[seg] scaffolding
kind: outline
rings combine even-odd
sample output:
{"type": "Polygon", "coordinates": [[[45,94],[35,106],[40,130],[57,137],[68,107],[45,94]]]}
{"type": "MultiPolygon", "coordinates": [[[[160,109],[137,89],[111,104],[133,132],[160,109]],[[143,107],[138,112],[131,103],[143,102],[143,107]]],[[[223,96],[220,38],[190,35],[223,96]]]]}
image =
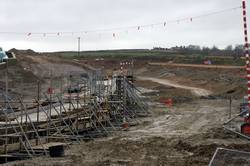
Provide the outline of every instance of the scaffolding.
{"type": "Polygon", "coordinates": [[[250,158],[249,160],[250,154],[250,152],[247,152],[233,149],[221,148],[217,148],[212,158],[209,163],[209,166],[217,166],[226,165],[230,166],[239,165],[239,161],[240,163],[240,165],[249,165],[250,163],[250,158]]]}
{"type": "Polygon", "coordinates": [[[0,162],[5,163],[12,159],[20,159],[31,158],[40,155],[49,155],[49,149],[47,147],[60,144],[67,146],[72,143],[78,144],[82,141],[110,135],[112,132],[126,128],[131,124],[139,121],[139,117],[150,115],[149,108],[145,101],[140,97],[140,91],[134,85],[134,76],[129,74],[133,72],[127,72],[127,74],[114,74],[111,78],[106,77],[102,70],[97,70],[87,73],[75,72],[68,73],[68,83],[65,88],[61,83],[58,84],[59,88],[50,86],[46,93],[41,93],[41,85],[38,81],[37,90],[37,95],[33,100],[25,101],[21,97],[15,98],[9,96],[8,93],[3,93],[0,99],[1,104],[0,111],[0,147],[0,162]]]}

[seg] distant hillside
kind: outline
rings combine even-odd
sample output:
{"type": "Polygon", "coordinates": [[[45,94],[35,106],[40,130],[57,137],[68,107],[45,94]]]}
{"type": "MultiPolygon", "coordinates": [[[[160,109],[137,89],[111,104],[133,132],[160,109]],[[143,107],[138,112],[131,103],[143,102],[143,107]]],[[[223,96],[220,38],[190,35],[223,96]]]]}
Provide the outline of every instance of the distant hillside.
{"type": "Polygon", "coordinates": [[[160,61],[162,60],[167,61],[171,61],[177,63],[185,63],[202,64],[206,60],[211,60],[213,64],[219,64],[238,65],[243,66],[246,62],[237,54],[233,54],[233,52],[228,53],[228,51],[223,50],[219,50],[213,51],[211,50],[209,54],[207,52],[200,50],[189,50],[179,49],[181,50],[175,49],[138,49],[129,49],[125,50],[112,50],[90,51],[81,51],[79,56],[77,51],[60,52],[48,53],[49,55],[53,55],[58,56],[62,58],[69,59],[112,59],[123,60],[127,59],[156,61],[160,61]]]}
{"type": "Polygon", "coordinates": [[[56,52],[38,53],[30,49],[26,50],[20,50],[12,49],[11,51],[16,53],[18,55],[30,55],[35,56],[37,55],[56,56],[60,58],[71,60],[71,59],[86,60],[90,59],[97,60],[103,59],[124,60],[129,60],[133,59],[135,60],[158,61],[169,61],[177,63],[201,64],[207,60],[211,60],[213,64],[233,65],[237,65],[242,66],[245,64],[245,60],[241,58],[243,54],[242,50],[238,49],[233,49],[229,50],[214,48],[210,49],[208,48],[198,49],[197,47],[193,47],[175,47],[168,49],[161,48],[147,49],[132,49],[110,50],[88,51],[81,51],[79,56],[77,51],[66,51],[56,52]]]}

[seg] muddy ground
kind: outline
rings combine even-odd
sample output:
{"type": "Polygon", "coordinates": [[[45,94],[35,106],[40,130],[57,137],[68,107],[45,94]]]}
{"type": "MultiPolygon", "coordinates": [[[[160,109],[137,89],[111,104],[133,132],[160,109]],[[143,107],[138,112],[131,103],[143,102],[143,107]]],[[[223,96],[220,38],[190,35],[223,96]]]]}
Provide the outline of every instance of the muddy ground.
{"type": "MultiPolygon", "coordinates": [[[[179,105],[169,109],[160,106],[152,108],[154,112],[152,118],[140,119],[141,124],[135,127],[131,127],[129,131],[125,132],[115,132],[111,137],[97,139],[93,141],[72,145],[66,151],[65,157],[61,158],[38,158],[26,161],[22,161],[17,165],[94,165],[154,165],[195,166],[208,165],[211,158],[217,147],[221,147],[249,151],[250,146],[248,141],[241,138],[238,138],[230,133],[225,132],[222,127],[223,122],[228,118],[228,113],[227,100],[212,100],[203,99],[179,105]]],[[[235,165],[250,165],[249,161],[245,159],[240,163],[235,163],[235,165]]],[[[234,100],[234,110],[237,109],[238,102],[234,100]]],[[[226,157],[224,165],[231,156],[226,157]]]]}
{"type": "MultiPolygon", "coordinates": [[[[245,79],[240,75],[244,75],[244,70],[240,69],[213,69],[185,67],[161,66],[150,65],[147,61],[140,60],[135,62],[135,73],[137,77],[136,85],[141,88],[141,90],[145,96],[149,97],[152,103],[150,109],[152,116],[147,118],[139,119],[139,125],[130,127],[129,131],[122,131],[114,132],[111,136],[77,144],[70,145],[70,148],[66,149],[65,157],[59,158],[47,158],[41,157],[30,160],[10,163],[10,165],[99,165],[150,165],[189,166],[199,166],[208,165],[217,147],[249,151],[250,147],[249,141],[245,140],[223,130],[223,123],[229,118],[229,98],[233,97],[233,114],[239,113],[239,104],[245,93],[245,79]],[[171,97],[175,103],[171,108],[160,102],[171,97]]],[[[119,69],[119,60],[112,60],[96,61],[94,60],[73,62],[69,60],[62,60],[44,55],[23,55],[18,58],[20,68],[28,68],[29,77],[42,80],[44,86],[48,85],[47,73],[49,73],[48,67],[54,68],[55,75],[55,79],[66,72],[75,71],[84,71],[88,69],[85,65],[95,66],[96,68],[103,67],[110,72],[119,69]],[[42,70],[46,74],[40,74],[42,70]],[[109,65],[118,63],[118,65],[109,65]]],[[[228,155],[221,159],[220,165],[250,165],[250,161],[246,158],[232,158],[228,155]]],[[[28,85],[35,86],[34,81],[31,80],[28,85]]]]}

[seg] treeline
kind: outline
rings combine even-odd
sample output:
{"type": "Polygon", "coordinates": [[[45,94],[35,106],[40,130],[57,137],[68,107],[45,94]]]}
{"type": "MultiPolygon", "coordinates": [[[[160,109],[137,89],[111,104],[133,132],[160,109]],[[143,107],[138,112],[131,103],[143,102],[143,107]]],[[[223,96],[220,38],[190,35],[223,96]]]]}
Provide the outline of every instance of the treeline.
{"type": "Polygon", "coordinates": [[[154,46],[153,50],[164,50],[168,52],[174,52],[182,54],[190,54],[188,55],[196,54],[210,56],[232,56],[236,58],[239,57],[244,56],[244,46],[239,44],[234,46],[230,45],[229,45],[223,49],[219,49],[218,47],[214,46],[212,48],[206,47],[202,47],[197,45],[179,46],[169,48],[155,47],[154,46]]]}

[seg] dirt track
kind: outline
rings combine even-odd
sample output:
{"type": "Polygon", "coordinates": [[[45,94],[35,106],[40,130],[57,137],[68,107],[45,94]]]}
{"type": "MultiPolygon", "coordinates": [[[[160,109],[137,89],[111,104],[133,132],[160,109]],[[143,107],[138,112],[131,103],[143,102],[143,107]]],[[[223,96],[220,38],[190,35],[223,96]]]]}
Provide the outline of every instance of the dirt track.
{"type": "Polygon", "coordinates": [[[206,68],[221,69],[243,69],[246,67],[244,66],[236,66],[220,65],[210,65],[194,64],[185,64],[169,63],[161,63],[151,62],[147,64],[151,65],[162,66],[167,66],[182,67],[186,67],[201,68],[206,68]]]}
{"type": "Polygon", "coordinates": [[[166,79],[162,79],[150,77],[136,77],[140,80],[146,80],[158,83],[164,85],[173,87],[178,88],[190,90],[194,95],[201,96],[207,96],[211,94],[212,94],[212,92],[208,90],[200,88],[187,86],[178,84],[172,81],[172,82],[166,79]]]}

